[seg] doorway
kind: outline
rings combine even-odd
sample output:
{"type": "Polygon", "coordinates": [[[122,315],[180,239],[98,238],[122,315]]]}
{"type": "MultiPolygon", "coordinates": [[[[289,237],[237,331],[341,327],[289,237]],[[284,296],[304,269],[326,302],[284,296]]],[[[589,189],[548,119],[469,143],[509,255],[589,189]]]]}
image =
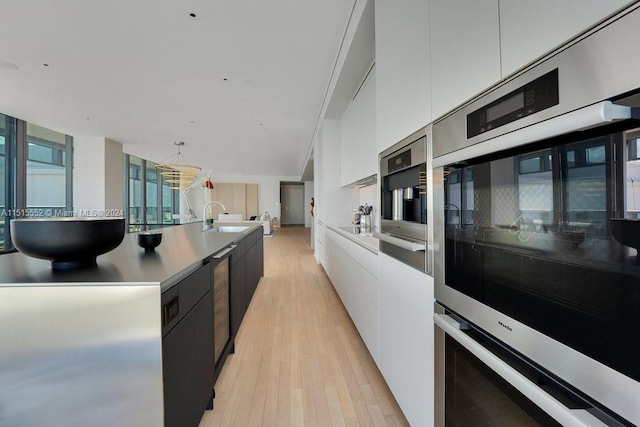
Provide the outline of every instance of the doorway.
{"type": "Polygon", "coordinates": [[[281,206],[281,225],[304,225],[305,221],[304,212],[304,183],[286,183],[282,182],[280,186],[281,206]]]}

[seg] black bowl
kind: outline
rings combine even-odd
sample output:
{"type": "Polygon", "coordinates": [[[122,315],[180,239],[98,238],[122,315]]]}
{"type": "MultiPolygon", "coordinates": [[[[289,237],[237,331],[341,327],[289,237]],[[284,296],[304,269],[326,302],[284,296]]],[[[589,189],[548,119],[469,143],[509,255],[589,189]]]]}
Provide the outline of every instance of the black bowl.
{"type": "Polygon", "coordinates": [[[12,242],[18,250],[26,255],[37,258],[51,260],[53,269],[63,270],[95,265],[97,256],[112,250],[122,242],[125,232],[125,218],[101,218],[65,217],[63,218],[24,218],[11,220],[11,234],[12,242]]]}
{"type": "Polygon", "coordinates": [[[629,219],[611,218],[611,229],[613,237],[619,242],[626,246],[634,248],[640,252],[640,219],[629,219]]]}
{"type": "Polygon", "coordinates": [[[564,230],[559,232],[562,239],[566,244],[573,245],[577,246],[581,244],[585,241],[586,230],[564,230]]]}
{"type": "Polygon", "coordinates": [[[161,243],[162,237],[162,233],[158,231],[144,231],[138,233],[138,245],[143,248],[144,248],[146,253],[154,252],[155,248],[161,243]]]}

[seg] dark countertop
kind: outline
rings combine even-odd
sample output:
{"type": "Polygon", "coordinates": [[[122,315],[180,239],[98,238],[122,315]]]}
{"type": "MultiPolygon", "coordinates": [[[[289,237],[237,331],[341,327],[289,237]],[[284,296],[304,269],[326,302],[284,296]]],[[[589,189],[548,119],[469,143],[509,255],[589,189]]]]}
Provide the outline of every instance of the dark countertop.
{"type": "MultiPolygon", "coordinates": [[[[261,224],[251,225],[242,232],[203,232],[201,222],[162,228],[162,241],[154,253],[146,254],[143,249],[137,245],[137,233],[127,234],[117,248],[97,258],[97,266],[69,271],[53,271],[49,261],[33,258],[18,252],[0,255],[0,287],[31,286],[49,286],[90,285],[96,286],[117,285],[139,285],[160,286],[162,291],[167,289],[202,265],[202,260],[241,240],[261,226],[261,224]]],[[[244,226],[248,224],[237,224],[244,226]]]]}

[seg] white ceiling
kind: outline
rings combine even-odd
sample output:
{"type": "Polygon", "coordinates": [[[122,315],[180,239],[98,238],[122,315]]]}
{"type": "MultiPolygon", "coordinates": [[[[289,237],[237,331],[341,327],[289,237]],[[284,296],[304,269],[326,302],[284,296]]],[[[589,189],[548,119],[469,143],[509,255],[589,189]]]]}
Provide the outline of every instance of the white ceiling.
{"type": "Polygon", "coordinates": [[[292,0],[110,0],[0,1],[0,112],[74,136],[103,136],[123,144],[126,152],[161,162],[176,154],[173,141],[186,141],[182,152],[190,160],[217,174],[250,175],[301,176],[305,167],[316,125],[339,50],[355,0],[326,0],[315,2],[292,0]]]}

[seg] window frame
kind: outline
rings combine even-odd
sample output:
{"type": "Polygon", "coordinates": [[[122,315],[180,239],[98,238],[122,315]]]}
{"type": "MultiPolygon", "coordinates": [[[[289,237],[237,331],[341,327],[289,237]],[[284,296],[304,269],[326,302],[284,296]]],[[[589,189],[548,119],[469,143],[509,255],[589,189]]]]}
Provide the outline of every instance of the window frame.
{"type": "MultiPolygon", "coordinates": [[[[28,170],[27,161],[39,162],[35,160],[28,160],[28,149],[29,139],[36,139],[39,144],[50,146],[56,149],[60,149],[60,144],[45,141],[35,137],[27,135],[27,121],[3,114],[5,120],[4,151],[3,155],[5,163],[5,185],[4,210],[4,233],[0,250],[0,254],[8,253],[16,251],[11,240],[10,229],[10,220],[18,217],[17,213],[23,213],[27,215],[30,211],[27,205],[27,180],[28,170]]],[[[65,205],[62,209],[68,212],[73,211],[73,137],[65,134],[65,145],[64,149],[65,165],[65,205]]],[[[52,214],[56,214],[54,209],[52,214]]]]}
{"type": "MultiPolygon", "coordinates": [[[[163,186],[165,178],[158,171],[155,185],[155,189],[158,206],[152,207],[157,209],[155,222],[149,222],[147,218],[148,207],[147,204],[147,173],[148,163],[155,165],[156,163],[124,152],[123,157],[123,188],[124,204],[126,212],[125,221],[128,232],[157,228],[178,224],[177,220],[173,219],[169,222],[164,221],[164,211],[163,186]],[[130,169],[132,165],[131,160],[132,157],[140,160],[140,164],[134,164],[135,168],[140,168],[139,173],[141,189],[141,214],[142,222],[138,223],[132,224],[130,220],[131,197],[130,186],[130,169]]],[[[171,201],[171,209],[172,215],[179,214],[180,207],[178,191],[172,190],[171,201]]]]}

